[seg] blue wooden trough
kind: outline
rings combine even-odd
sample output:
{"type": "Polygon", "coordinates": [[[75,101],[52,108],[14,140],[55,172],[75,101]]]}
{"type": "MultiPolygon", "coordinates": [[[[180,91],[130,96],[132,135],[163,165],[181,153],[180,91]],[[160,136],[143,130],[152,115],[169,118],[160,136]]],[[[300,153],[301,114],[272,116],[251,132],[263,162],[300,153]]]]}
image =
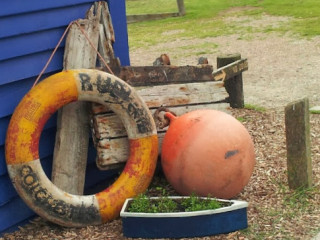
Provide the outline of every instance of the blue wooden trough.
{"type": "MultiPolygon", "coordinates": [[[[138,238],[169,238],[198,237],[214,235],[232,232],[238,230],[248,228],[247,217],[247,211],[248,203],[244,201],[232,200],[228,200],[216,199],[219,201],[231,204],[230,205],[214,210],[209,210],[189,212],[156,213],[136,213],[127,211],[128,205],[131,199],[127,199],[120,213],[122,219],[123,233],[125,237],[138,238]]],[[[170,197],[177,199],[182,197],[170,197]]]]}

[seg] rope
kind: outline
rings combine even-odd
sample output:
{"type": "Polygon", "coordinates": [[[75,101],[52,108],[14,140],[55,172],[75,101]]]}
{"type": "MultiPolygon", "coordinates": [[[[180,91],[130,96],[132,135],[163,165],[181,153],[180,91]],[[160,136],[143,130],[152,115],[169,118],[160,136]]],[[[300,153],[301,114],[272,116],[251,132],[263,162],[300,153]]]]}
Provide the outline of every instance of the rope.
{"type": "Polygon", "coordinates": [[[74,21],[70,22],[68,26],[61,37],[46,63],[41,72],[40,72],[33,85],[32,88],[37,84],[45,71],[52,60],[52,59],[64,38],[67,33],[72,25],[73,24],[75,23],[79,28],[81,32],[85,37],[88,41],[91,46],[97,54],[100,59],[106,67],[110,73],[114,75],[113,71],[111,69],[97,49],[92,42],[87,34],[84,30],[80,25],[77,19],[76,21],[74,21]]]}

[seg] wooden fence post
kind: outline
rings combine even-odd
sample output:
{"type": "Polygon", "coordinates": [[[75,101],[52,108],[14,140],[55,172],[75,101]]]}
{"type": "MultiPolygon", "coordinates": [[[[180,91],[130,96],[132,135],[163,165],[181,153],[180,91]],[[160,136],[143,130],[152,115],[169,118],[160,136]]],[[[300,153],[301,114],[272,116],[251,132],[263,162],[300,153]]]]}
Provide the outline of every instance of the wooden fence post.
{"type": "MultiPolygon", "coordinates": [[[[238,75],[227,80],[226,80],[224,84],[227,92],[228,92],[230,105],[233,108],[243,108],[244,106],[243,82],[242,77],[242,73],[239,73],[238,75]]],[[[241,59],[241,54],[238,53],[234,54],[221,55],[217,57],[217,68],[220,68],[236,61],[241,59]]]]}
{"type": "Polygon", "coordinates": [[[289,187],[292,189],[296,189],[302,187],[307,187],[307,188],[312,186],[312,168],[311,164],[310,141],[310,133],[309,110],[309,102],[307,98],[288,104],[285,109],[286,142],[287,148],[287,159],[288,179],[289,187]]]}
{"type": "Polygon", "coordinates": [[[177,4],[179,13],[179,16],[184,16],[186,13],[184,4],[184,0],[177,0],[177,4]]]}
{"type": "MultiPolygon", "coordinates": [[[[53,161],[52,178],[53,183],[60,188],[68,193],[82,195],[84,190],[85,174],[87,160],[88,146],[90,125],[89,124],[89,103],[83,102],[76,102],[63,107],[58,113],[58,118],[56,138],[53,161]]],[[[94,68],[96,65],[96,53],[80,30],[75,22],[70,29],[66,40],[64,62],[64,69],[87,68],[94,68]]],[[[95,46],[98,47],[99,29],[99,21],[95,16],[90,19],[79,20],[80,25],[88,35],[95,46]]]]}

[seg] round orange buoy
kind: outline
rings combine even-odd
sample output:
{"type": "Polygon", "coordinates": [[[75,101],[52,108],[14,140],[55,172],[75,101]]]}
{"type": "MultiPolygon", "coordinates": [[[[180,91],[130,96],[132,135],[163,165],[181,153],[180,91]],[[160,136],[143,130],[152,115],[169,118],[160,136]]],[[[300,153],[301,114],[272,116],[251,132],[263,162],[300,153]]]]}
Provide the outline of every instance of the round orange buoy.
{"type": "Polygon", "coordinates": [[[252,174],[255,162],[254,147],[252,140],[247,130],[240,122],[230,115],[216,110],[197,110],[177,117],[168,112],[164,115],[170,119],[170,126],[164,138],[162,146],[162,164],[163,170],[167,179],[177,192],[183,195],[189,195],[193,193],[203,196],[210,195],[214,197],[228,199],[233,197],[239,193],[248,182],[252,174]]]}

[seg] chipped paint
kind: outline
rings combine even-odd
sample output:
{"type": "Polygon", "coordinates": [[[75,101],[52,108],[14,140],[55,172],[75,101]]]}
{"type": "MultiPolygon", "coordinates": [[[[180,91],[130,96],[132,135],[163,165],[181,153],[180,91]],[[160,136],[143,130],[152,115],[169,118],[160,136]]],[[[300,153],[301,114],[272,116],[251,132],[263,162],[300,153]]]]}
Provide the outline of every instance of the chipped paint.
{"type": "Polygon", "coordinates": [[[44,218],[61,225],[76,227],[97,224],[113,219],[118,216],[123,203],[126,198],[132,197],[144,191],[150,183],[155,169],[158,152],[158,141],[155,124],[150,112],[144,102],[129,85],[112,75],[95,70],[82,69],[65,71],[54,75],[44,80],[33,88],[23,99],[15,110],[9,125],[6,143],[6,159],[10,177],[19,194],[31,209],[44,218]],[[47,177],[43,171],[39,158],[38,149],[39,139],[44,125],[51,115],[59,108],[68,103],[76,100],[82,100],[93,101],[104,104],[116,112],[123,121],[128,132],[130,144],[130,156],[123,172],[114,184],[105,190],[94,195],[84,196],[73,195],[65,192],[56,187],[47,177]]]}
{"type": "Polygon", "coordinates": [[[100,208],[101,216],[103,216],[103,221],[106,221],[114,215],[113,208],[120,209],[126,199],[130,196],[134,196],[144,191],[148,187],[150,183],[156,166],[156,162],[158,154],[158,140],[156,134],[145,138],[130,140],[130,155],[126,165],[122,173],[115,183],[109,188],[97,194],[96,194],[100,208]],[[113,202],[115,198],[117,201],[113,202]]]}

